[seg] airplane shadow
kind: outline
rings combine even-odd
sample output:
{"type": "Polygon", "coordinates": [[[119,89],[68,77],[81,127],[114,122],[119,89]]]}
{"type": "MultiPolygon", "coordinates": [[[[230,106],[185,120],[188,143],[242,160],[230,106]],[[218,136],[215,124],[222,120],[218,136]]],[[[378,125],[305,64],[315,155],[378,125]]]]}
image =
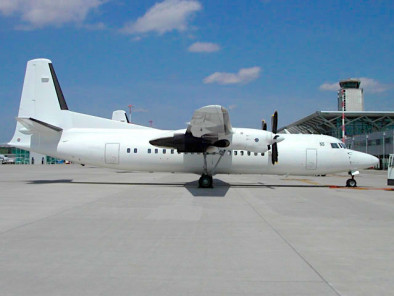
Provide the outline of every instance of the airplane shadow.
{"type": "Polygon", "coordinates": [[[137,186],[147,186],[170,187],[183,187],[189,191],[194,197],[225,197],[230,188],[254,188],[275,190],[277,188],[329,188],[331,185],[317,185],[307,184],[297,185],[275,184],[266,184],[261,182],[255,183],[235,183],[231,184],[218,179],[214,179],[213,188],[198,188],[198,181],[186,182],[187,183],[177,182],[137,182],[99,182],[79,181],[75,181],[72,179],[56,179],[54,180],[32,180],[28,181],[28,184],[73,184],[96,185],[114,185],[137,186]]]}
{"type": "Polygon", "coordinates": [[[184,184],[184,186],[193,196],[198,197],[224,197],[227,193],[231,186],[229,183],[223,181],[218,179],[214,179],[213,182],[213,188],[199,188],[198,185],[198,181],[194,181],[190,182],[184,184]]]}

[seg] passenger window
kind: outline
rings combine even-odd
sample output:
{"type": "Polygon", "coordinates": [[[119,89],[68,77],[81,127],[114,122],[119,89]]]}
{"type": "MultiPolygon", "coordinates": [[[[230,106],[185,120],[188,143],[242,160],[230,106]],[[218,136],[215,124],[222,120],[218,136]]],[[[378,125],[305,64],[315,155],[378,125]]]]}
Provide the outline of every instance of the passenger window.
{"type": "Polygon", "coordinates": [[[127,153],[130,153],[131,149],[130,151],[130,148],[127,148],[127,153]]]}
{"type": "Polygon", "coordinates": [[[166,154],[166,149],[163,149],[163,154],[166,154]]]}
{"type": "Polygon", "coordinates": [[[148,153],[150,154],[151,153],[151,149],[148,149],[148,153]]]}
{"type": "Polygon", "coordinates": [[[266,154],[262,153],[261,152],[261,156],[264,156],[266,154]]]}
{"type": "Polygon", "coordinates": [[[244,151],[240,151],[240,155],[243,156],[244,155],[244,151]]]}
{"type": "Polygon", "coordinates": [[[236,156],[237,155],[237,151],[234,151],[234,155],[236,156]]]}
{"type": "Polygon", "coordinates": [[[159,153],[158,152],[158,149],[155,149],[155,154],[159,153]]]}
{"type": "Polygon", "coordinates": [[[257,156],[259,154],[255,152],[254,155],[257,156]]]}
{"type": "Polygon", "coordinates": [[[231,155],[232,154],[231,151],[228,151],[228,155],[231,155]]]}
{"type": "Polygon", "coordinates": [[[134,148],[134,153],[137,153],[137,148],[134,148]]]}
{"type": "Polygon", "coordinates": [[[249,156],[252,154],[250,153],[252,152],[248,151],[247,154],[249,156]]]}
{"type": "Polygon", "coordinates": [[[338,144],[336,143],[331,143],[331,147],[334,148],[339,148],[338,144]]]}
{"type": "Polygon", "coordinates": [[[174,154],[174,149],[171,149],[171,154],[174,154]]]}

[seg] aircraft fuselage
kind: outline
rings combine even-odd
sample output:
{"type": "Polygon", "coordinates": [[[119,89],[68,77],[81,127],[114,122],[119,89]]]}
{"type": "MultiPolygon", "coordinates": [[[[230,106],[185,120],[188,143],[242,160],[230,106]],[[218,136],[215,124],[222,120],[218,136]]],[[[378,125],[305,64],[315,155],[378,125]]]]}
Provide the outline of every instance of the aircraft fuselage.
{"type": "MultiPolygon", "coordinates": [[[[151,139],[166,131],[153,129],[132,130],[118,129],[83,129],[74,128],[64,131],[59,139],[54,141],[53,136],[45,141],[45,135],[41,135],[39,143],[33,139],[38,136],[33,135],[30,150],[35,151],[75,162],[125,170],[167,172],[189,172],[201,174],[203,170],[203,153],[179,153],[174,149],[156,147],[148,143],[151,139]]],[[[256,153],[245,150],[235,150],[227,149],[217,167],[215,173],[234,174],[264,174],[317,175],[338,172],[356,170],[368,166],[368,161],[372,167],[375,162],[375,158],[369,155],[341,147],[338,139],[323,135],[303,135],[283,134],[284,141],[278,144],[280,159],[277,164],[271,165],[271,150],[264,153],[256,153]]],[[[213,168],[220,157],[219,153],[212,153],[207,155],[207,163],[209,171],[213,168]]],[[[254,130],[250,129],[233,128],[235,133],[244,133],[254,130]]]]}

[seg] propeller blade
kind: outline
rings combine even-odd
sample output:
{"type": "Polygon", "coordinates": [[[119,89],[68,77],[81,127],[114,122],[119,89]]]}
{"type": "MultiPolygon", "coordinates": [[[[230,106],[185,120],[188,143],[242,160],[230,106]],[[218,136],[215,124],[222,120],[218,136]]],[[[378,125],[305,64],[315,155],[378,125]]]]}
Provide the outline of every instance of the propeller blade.
{"type": "Polygon", "coordinates": [[[278,154],[277,143],[274,143],[272,146],[272,155],[271,153],[272,157],[272,164],[275,165],[278,161],[278,154]]]}
{"type": "Polygon", "coordinates": [[[278,117],[278,113],[276,110],[272,116],[271,120],[272,126],[272,133],[276,134],[277,133],[278,117]]]}
{"type": "Polygon", "coordinates": [[[281,141],[282,140],[279,135],[276,135],[277,131],[278,119],[278,113],[276,110],[272,116],[271,121],[272,132],[275,136],[273,138],[275,141],[272,146],[271,160],[273,165],[278,162],[278,153],[277,142],[281,141]],[[277,141],[275,140],[279,140],[280,141],[277,141]]]}
{"type": "Polygon", "coordinates": [[[267,124],[265,120],[262,120],[262,130],[267,130],[267,124]]]}

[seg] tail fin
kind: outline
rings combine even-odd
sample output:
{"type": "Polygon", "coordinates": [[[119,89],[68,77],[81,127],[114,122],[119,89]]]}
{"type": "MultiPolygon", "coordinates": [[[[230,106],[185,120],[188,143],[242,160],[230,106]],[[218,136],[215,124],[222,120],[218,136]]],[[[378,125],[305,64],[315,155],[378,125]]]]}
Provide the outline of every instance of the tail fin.
{"type": "MultiPolygon", "coordinates": [[[[18,118],[34,119],[47,124],[55,126],[61,125],[62,118],[61,113],[62,110],[68,110],[68,108],[51,61],[47,59],[36,59],[28,61],[27,65],[19,109],[18,118]]],[[[25,134],[23,125],[18,122],[16,128],[14,136],[10,143],[11,145],[27,147],[30,146],[30,135],[25,134]]]]}
{"type": "Polygon", "coordinates": [[[25,76],[19,111],[18,117],[33,118],[56,125],[60,110],[69,110],[66,103],[55,72],[51,61],[46,59],[36,59],[34,60],[28,61],[25,76]]]}

